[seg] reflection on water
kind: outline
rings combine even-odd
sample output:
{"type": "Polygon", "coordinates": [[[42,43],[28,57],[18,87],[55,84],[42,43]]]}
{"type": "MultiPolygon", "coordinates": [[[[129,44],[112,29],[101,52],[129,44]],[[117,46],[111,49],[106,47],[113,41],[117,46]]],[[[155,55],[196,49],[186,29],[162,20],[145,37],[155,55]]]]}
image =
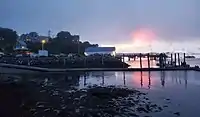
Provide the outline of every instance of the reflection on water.
{"type": "Polygon", "coordinates": [[[199,78],[200,74],[199,72],[189,71],[160,71],[150,72],[146,71],[148,72],[91,72],[79,74],[75,73],[77,74],[72,73],[64,75],[60,74],[42,74],[34,75],[24,74],[18,75],[4,74],[0,74],[1,80],[5,80],[12,79],[24,81],[42,82],[47,81],[45,82],[50,82],[54,84],[66,86],[66,85],[75,86],[81,88],[85,87],[89,85],[106,85],[104,86],[113,85],[131,87],[142,89],[151,89],[168,88],[172,86],[175,87],[184,86],[184,88],[188,88],[187,87],[192,85],[196,85],[200,86],[200,80],[199,78]]]}
{"type": "MultiPolygon", "coordinates": [[[[188,83],[188,71],[160,71],[152,72],[148,71],[150,72],[96,72],[86,73],[82,76],[80,76],[80,87],[90,85],[116,85],[130,87],[140,88],[149,89],[158,87],[162,87],[162,88],[166,87],[166,83],[168,86],[180,84],[184,84],[185,88],[187,88],[188,83]],[[83,84],[82,82],[83,80],[83,84]]],[[[195,76],[193,80],[193,77],[190,82],[195,82],[195,76]]],[[[192,71],[189,72],[191,74],[192,71]]]]}
{"type": "Polygon", "coordinates": [[[199,90],[200,88],[200,72],[190,71],[157,71],[155,72],[104,72],[92,73],[88,73],[88,75],[84,77],[87,83],[83,85],[83,79],[82,75],[80,78],[79,85],[80,88],[90,85],[102,85],[106,86],[111,85],[116,85],[121,87],[125,87],[136,88],[142,91],[148,92],[149,96],[157,102],[163,103],[164,97],[170,98],[172,102],[171,101],[171,106],[168,110],[164,112],[166,114],[162,115],[155,115],[155,117],[161,117],[159,116],[168,117],[172,115],[169,115],[170,111],[178,111],[181,113],[181,117],[195,116],[200,115],[198,108],[200,108],[200,100],[199,102],[200,96],[199,90]],[[90,74],[99,74],[98,76],[99,77],[90,74]],[[99,76],[101,74],[103,76],[99,76]]]}
{"type": "MultiPolygon", "coordinates": [[[[83,88],[92,85],[98,85],[105,86],[114,85],[122,87],[135,88],[142,91],[147,92],[150,98],[156,102],[163,103],[164,99],[163,97],[168,97],[171,101],[171,105],[165,113],[169,113],[173,110],[181,112],[181,117],[197,117],[200,113],[199,109],[200,107],[200,92],[199,94],[200,86],[200,72],[190,71],[160,71],[150,72],[145,72],[92,72],[77,74],[79,73],[69,73],[64,75],[60,74],[47,74],[31,75],[27,74],[18,75],[4,74],[0,74],[1,79],[0,80],[10,82],[10,80],[16,80],[22,82],[33,82],[37,84],[41,84],[46,86],[50,86],[56,90],[62,90],[64,91],[69,90],[70,87],[77,88],[83,88]]],[[[155,115],[155,117],[170,117],[171,115],[166,114],[166,116],[162,115],[155,115]]]]}

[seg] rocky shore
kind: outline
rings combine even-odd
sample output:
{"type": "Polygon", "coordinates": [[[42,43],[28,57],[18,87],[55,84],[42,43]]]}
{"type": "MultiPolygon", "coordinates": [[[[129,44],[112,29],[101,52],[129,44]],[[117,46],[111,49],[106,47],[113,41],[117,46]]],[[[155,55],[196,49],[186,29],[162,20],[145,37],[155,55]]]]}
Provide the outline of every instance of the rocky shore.
{"type": "Polygon", "coordinates": [[[34,58],[28,57],[1,57],[0,59],[0,63],[14,64],[21,65],[25,65],[38,67],[49,68],[128,68],[129,66],[129,65],[112,56],[109,56],[93,55],[91,56],[79,56],[61,57],[38,57],[34,58]]]}
{"type": "Polygon", "coordinates": [[[96,86],[91,86],[86,88],[80,89],[75,87],[71,87],[65,88],[62,84],[56,85],[47,79],[41,80],[34,80],[36,79],[28,80],[20,80],[16,77],[15,80],[5,80],[1,81],[0,86],[0,101],[1,105],[0,106],[0,116],[3,117],[49,117],[114,117],[112,116],[119,117],[148,117],[150,113],[158,112],[162,111],[162,107],[151,102],[145,94],[141,92],[134,89],[130,89],[117,87],[113,86],[106,87],[96,86]]]}

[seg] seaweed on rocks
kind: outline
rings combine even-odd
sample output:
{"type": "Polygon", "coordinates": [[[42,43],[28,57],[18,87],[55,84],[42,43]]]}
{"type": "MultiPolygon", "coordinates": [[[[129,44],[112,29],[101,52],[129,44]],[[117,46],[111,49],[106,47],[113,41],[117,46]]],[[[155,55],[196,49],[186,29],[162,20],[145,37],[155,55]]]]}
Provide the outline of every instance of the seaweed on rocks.
{"type": "Polygon", "coordinates": [[[157,105],[152,103],[148,98],[147,100],[146,94],[142,93],[139,91],[133,89],[121,88],[112,86],[108,87],[102,87],[98,86],[90,87],[83,89],[78,89],[72,88],[67,90],[67,91],[55,85],[50,85],[44,83],[24,82],[12,83],[1,83],[0,86],[0,101],[1,105],[0,106],[1,111],[0,112],[1,117],[19,117],[23,116],[30,117],[34,116],[35,117],[41,117],[45,116],[52,117],[104,117],[123,116],[130,117],[128,116],[138,117],[143,114],[147,114],[151,112],[158,112],[163,111],[161,107],[157,105]]]}

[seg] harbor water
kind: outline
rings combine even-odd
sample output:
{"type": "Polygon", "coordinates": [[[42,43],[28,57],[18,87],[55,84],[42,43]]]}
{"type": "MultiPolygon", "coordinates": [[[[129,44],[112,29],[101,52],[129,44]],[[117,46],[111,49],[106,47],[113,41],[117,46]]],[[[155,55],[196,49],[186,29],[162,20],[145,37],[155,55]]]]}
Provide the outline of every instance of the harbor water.
{"type": "MultiPolygon", "coordinates": [[[[24,88],[19,90],[27,90],[31,88],[28,92],[34,95],[37,95],[37,97],[31,96],[36,101],[36,105],[42,101],[47,101],[53,97],[57,100],[63,100],[69,96],[65,97],[65,92],[72,92],[76,89],[84,89],[93,86],[97,86],[106,87],[113,86],[123,88],[135,89],[144,93],[147,93],[146,97],[147,96],[151,102],[163,107],[161,112],[148,112],[147,115],[154,117],[174,117],[178,116],[183,117],[198,117],[200,114],[199,107],[200,109],[200,95],[199,91],[200,87],[200,82],[199,75],[200,77],[200,72],[192,71],[157,71],[153,72],[92,72],[84,73],[54,74],[40,74],[36,75],[24,74],[1,74],[1,82],[7,82],[10,84],[14,84],[17,82],[28,84],[28,88],[24,88]],[[46,98],[43,97],[43,93],[47,92],[48,94],[46,98]],[[35,87],[37,89],[35,92],[35,87]],[[41,97],[41,99],[37,98],[41,97]]],[[[44,105],[40,105],[36,108],[40,109],[37,113],[41,112],[41,108],[44,108],[44,111],[48,109],[49,105],[47,109],[42,106],[44,105]]],[[[5,92],[3,96],[9,92],[7,88],[3,87],[1,92],[5,92]]],[[[63,103],[59,101],[52,101],[59,106],[63,106],[63,103]]],[[[26,98],[22,100],[30,100],[26,98]]],[[[78,100],[75,98],[70,100],[78,100]]],[[[140,115],[139,115],[139,117],[145,117],[140,115]]],[[[126,108],[123,105],[122,108],[126,108]]]]}
{"type": "MultiPolygon", "coordinates": [[[[92,107],[87,106],[85,103],[93,104],[90,101],[98,98],[90,97],[85,98],[88,102],[82,101],[84,102],[76,101],[83,98],[88,95],[85,90],[89,90],[88,88],[95,86],[96,87],[112,87],[125,89],[136,90],[146,94],[144,99],[148,99],[150,102],[159,106],[160,111],[153,112],[149,111],[145,111],[146,114],[141,113],[137,113],[136,117],[178,117],[176,116],[185,117],[198,117],[200,114],[199,107],[200,109],[200,92],[199,94],[200,86],[200,72],[196,71],[155,71],[147,72],[149,71],[141,72],[110,72],[101,71],[97,72],[71,72],[64,74],[0,74],[1,79],[0,92],[2,95],[0,99],[0,108],[5,111],[1,112],[18,115],[28,116],[27,113],[40,117],[46,115],[57,116],[66,115],[74,117],[79,115],[70,115],[70,112],[79,113],[83,111],[89,111],[92,107]],[[18,101],[16,104],[16,99],[19,99],[20,105],[20,110],[18,107],[18,101]],[[9,107],[7,111],[6,111],[5,107],[9,107]],[[79,108],[77,110],[77,103],[79,108]],[[68,114],[62,114],[66,112],[68,114]],[[80,105],[83,103],[85,105],[80,105]],[[18,113],[21,112],[22,114],[18,113]]],[[[98,91],[97,89],[91,91],[96,95],[104,99],[110,98],[106,95],[105,95],[104,91],[108,92],[108,89],[98,91]],[[99,93],[94,93],[97,91],[99,93]]],[[[115,105],[113,106],[124,110],[119,113],[122,114],[127,110],[131,108],[134,110],[133,105],[115,105]]],[[[193,60],[187,60],[188,64],[195,65],[199,65],[199,59],[193,60]]],[[[139,67],[139,61],[129,61],[132,67],[139,67]]],[[[133,111],[134,113],[130,114],[126,114],[122,116],[130,117],[134,115],[135,111],[133,111]]],[[[151,61],[152,67],[156,67],[156,61],[151,61]]],[[[147,66],[147,61],[143,59],[143,67],[147,66]]],[[[89,112],[96,113],[96,111],[101,111],[102,107],[100,110],[94,110],[89,112]]],[[[114,94],[108,93],[112,96],[114,94]]],[[[147,104],[143,99],[141,102],[145,102],[147,104]]]]}
{"type": "Polygon", "coordinates": [[[175,117],[174,113],[179,112],[181,116],[182,117],[196,117],[200,114],[199,110],[200,106],[200,100],[199,102],[200,96],[199,90],[200,88],[200,82],[199,75],[200,77],[200,72],[190,71],[158,71],[154,72],[95,72],[89,73],[89,75],[87,78],[81,77],[79,86],[82,87],[89,85],[103,85],[105,86],[114,85],[132,88],[135,88],[143,92],[147,92],[150,99],[159,104],[163,105],[167,104],[167,108],[165,108],[162,112],[154,114],[151,114],[152,116],[157,117],[175,117]]]}

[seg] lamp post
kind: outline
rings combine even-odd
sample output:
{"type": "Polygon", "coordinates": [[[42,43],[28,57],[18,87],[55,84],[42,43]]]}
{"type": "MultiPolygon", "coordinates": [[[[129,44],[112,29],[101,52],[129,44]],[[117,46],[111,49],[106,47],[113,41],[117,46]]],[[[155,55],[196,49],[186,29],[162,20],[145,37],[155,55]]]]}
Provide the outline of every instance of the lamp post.
{"type": "Polygon", "coordinates": [[[42,50],[44,50],[44,45],[46,42],[46,40],[43,40],[41,41],[42,45],[42,50]]]}

